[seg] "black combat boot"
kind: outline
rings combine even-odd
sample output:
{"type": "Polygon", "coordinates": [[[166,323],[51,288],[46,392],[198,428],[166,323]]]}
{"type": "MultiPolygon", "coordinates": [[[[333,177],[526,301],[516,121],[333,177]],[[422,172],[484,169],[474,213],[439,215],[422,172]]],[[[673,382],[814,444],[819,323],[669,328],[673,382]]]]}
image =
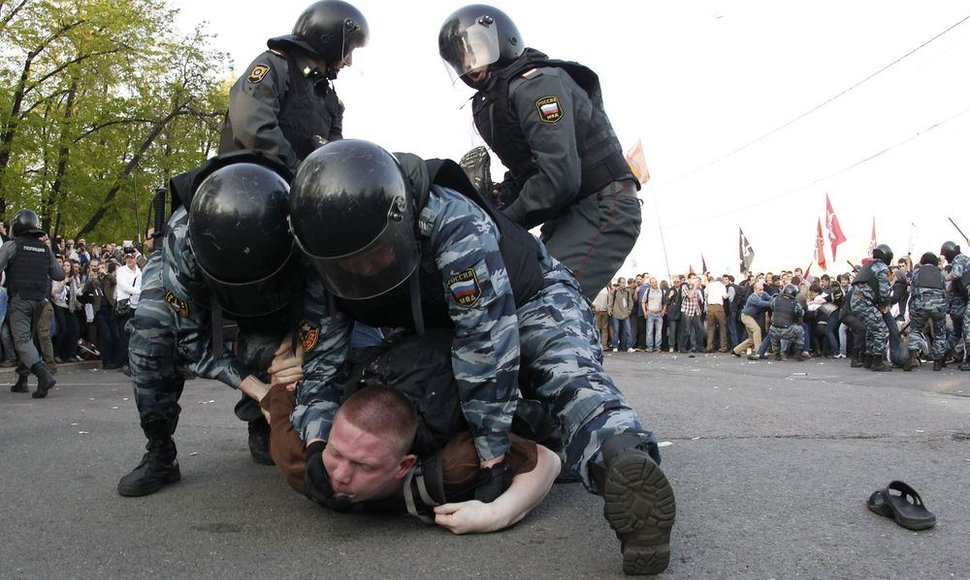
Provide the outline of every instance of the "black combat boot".
{"type": "Polygon", "coordinates": [[[970,371],[970,358],[968,358],[962,362],[958,368],[962,371],[970,371]]]}
{"type": "Polygon", "coordinates": [[[138,466],[120,480],[117,487],[119,495],[130,497],[137,497],[151,494],[160,490],[163,485],[178,482],[181,478],[179,465],[176,459],[177,450],[171,435],[172,430],[168,422],[162,419],[152,419],[142,425],[148,440],[146,447],[147,451],[138,466]]]}
{"type": "Polygon", "coordinates": [[[18,375],[18,379],[16,383],[11,386],[11,392],[18,393],[25,393],[29,392],[28,383],[28,375],[18,375]]]}
{"type": "Polygon", "coordinates": [[[863,354],[861,350],[854,350],[852,354],[852,360],[849,367],[856,368],[860,368],[864,366],[863,354]]]}
{"type": "Polygon", "coordinates": [[[872,356],[872,362],[870,368],[871,371],[884,372],[889,372],[892,370],[890,366],[886,364],[883,356],[872,356]]]}
{"type": "Polygon", "coordinates": [[[876,358],[872,355],[866,354],[864,357],[864,368],[869,369],[871,368],[874,362],[874,358],[876,358]]]}
{"type": "MultiPolygon", "coordinates": [[[[676,515],[675,497],[669,482],[658,465],[648,452],[640,436],[634,433],[624,433],[607,439],[601,448],[606,469],[591,465],[591,473],[605,499],[604,514],[621,543],[624,573],[632,575],[657,574],[667,569],[670,557],[669,539],[676,515]]],[[[654,457],[660,458],[654,446],[654,457]]]]}
{"type": "Polygon", "coordinates": [[[34,364],[31,368],[32,373],[38,378],[38,385],[37,390],[32,393],[32,398],[45,398],[49,390],[55,386],[56,380],[43,361],[34,364]]]}
{"type": "Polygon", "coordinates": [[[941,371],[943,367],[943,360],[940,358],[935,358],[933,362],[933,371],[941,371]]]}
{"type": "Polygon", "coordinates": [[[265,418],[262,418],[248,422],[248,444],[252,460],[256,463],[264,465],[275,465],[269,450],[270,428],[265,418]]]}

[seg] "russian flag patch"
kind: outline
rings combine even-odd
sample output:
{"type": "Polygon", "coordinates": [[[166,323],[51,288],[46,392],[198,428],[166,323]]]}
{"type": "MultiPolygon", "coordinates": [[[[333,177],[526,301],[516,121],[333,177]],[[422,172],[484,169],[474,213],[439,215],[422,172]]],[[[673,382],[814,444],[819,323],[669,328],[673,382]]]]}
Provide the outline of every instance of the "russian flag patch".
{"type": "Polygon", "coordinates": [[[475,304],[481,296],[482,292],[478,282],[476,272],[472,269],[466,269],[455,276],[447,280],[446,284],[450,291],[456,303],[462,306],[471,306],[475,304]]]}
{"type": "Polygon", "coordinates": [[[534,103],[538,111],[540,119],[544,122],[549,123],[556,123],[562,118],[563,114],[558,97],[554,96],[547,96],[539,99],[534,103]]]}

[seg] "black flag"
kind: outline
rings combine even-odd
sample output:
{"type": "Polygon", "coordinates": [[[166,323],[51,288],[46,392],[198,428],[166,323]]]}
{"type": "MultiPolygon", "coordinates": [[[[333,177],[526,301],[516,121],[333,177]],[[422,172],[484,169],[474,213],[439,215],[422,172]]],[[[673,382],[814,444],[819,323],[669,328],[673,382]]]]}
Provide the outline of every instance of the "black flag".
{"type": "Polygon", "coordinates": [[[746,273],[749,270],[755,255],[753,248],[741,229],[739,227],[739,251],[740,269],[742,274],[746,273]]]}

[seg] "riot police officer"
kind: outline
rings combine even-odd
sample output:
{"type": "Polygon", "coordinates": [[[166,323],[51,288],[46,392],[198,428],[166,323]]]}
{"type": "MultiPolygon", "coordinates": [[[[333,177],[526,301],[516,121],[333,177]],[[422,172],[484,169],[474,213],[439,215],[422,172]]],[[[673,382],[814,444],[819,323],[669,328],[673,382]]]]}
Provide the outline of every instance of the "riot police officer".
{"type": "Polygon", "coordinates": [[[808,357],[804,351],[805,337],[805,329],[797,319],[804,315],[804,310],[795,300],[799,288],[792,284],[788,284],[783,289],[781,293],[772,298],[771,311],[772,309],[771,322],[768,335],[770,339],[772,350],[775,354],[775,360],[782,361],[781,339],[793,342],[797,354],[795,358],[799,361],[806,361],[808,357]]]}
{"type": "Polygon", "coordinates": [[[0,250],[0,271],[6,271],[8,291],[10,295],[9,308],[10,329],[19,361],[17,368],[18,380],[11,388],[11,392],[30,392],[27,385],[28,375],[32,372],[38,379],[37,389],[32,393],[32,398],[44,398],[55,384],[56,380],[41,358],[34,343],[34,337],[40,315],[50,293],[52,281],[64,281],[65,273],[48,245],[39,239],[46,237],[37,214],[24,208],[15,214],[12,221],[12,232],[14,239],[3,244],[0,250]]]}
{"type": "MultiPolygon", "coordinates": [[[[125,496],[147,495],[181,478],[173,436],[180,412],[178,402],[184,383],[183,364],[196,376],[218,380],[247,393],[257,390],[267,368],[291,327],[293,304],[325,304],[325,299],[297,301],[297,297],[304,288],[300,258],[286,224],[289,170],[280,162],[260,152],[239,152],[213,159],[185,184],[181,179],[174,189],[182,195],[183,206],[176,210],[169,221],[162,249],[154,254],[144,270],[141,301],[131,322],[130,357],[136,402],[143,431],[148,439],[147,452],[137,467],[119,481],[118,492],[125,496]],[[231,316],[239,325],[236,354],[222,350],[221,315],[231,316]]],[[[254,423],[265,424],[265,419],[240,416],[250,422],[250,450],[256,462],[270,463],[267,438],[254,437],[254,423]]]]}
{"type": "Polygon", "coordinates": [[[960,246],[951,241],[946,241],[941,248],[941,254],[952,267],[947,277],[950,284],[951,294],[950,313],[953,326],[953,332],[947,342],[948,351],[952,351],[962,334],[964,342],[964,356],[960,369],[966,371],[970,370],[970,351],[967,347],[967,341],[970,336],[970,296],[970,257],[961,252],[960,246]]]}
{"type": "Polygon", "coordinates": [[[891,287],[888,277],[888,266],[892,263],[893,253],[889,245],[881,244],[873,248],[872,259],[862,267],[852,282],[854,289],[851,299],[851,307],[854,314],[863,321],[866,330],[865,347],[865,366],[874,371],[891,371],[891,367],[885,363],[885,356],[888,348],[889,330],[882,315],[888,308],[891,287]]]}
{"type": "MultiPolygon", "coordinates": [[[[290,204],[290,221],[295,238],[335,299],[339,310],[370,324],[414,329],[454,327],[451,359],[462,409],[480,459],[482,484],[475,495],[488,503],[505,490],[510,427],[520,387],[523,397],[540,401],[557,416],[563,430],[565,468],[580,477],[589,490],[607,496],[605,515],[623,543],[625,570],[658,573],[669,563],[669,535],[676,515],[673,490],[657,464],[660,458],[654,436],[643,428],[638,417],[602,367],[602,355],[593,314],[574,277],[537,240],[481,197],[455,162],[437,160],[425,162],[406,154],[395,156],[366,141],[344,140],[327,144],[307,157],[294,180],[290,204]]],[[[292,422],[308,445],[327,439],[341,394],[332,381],[332,365],[317,363],[328,351],[316,347],[306,352],[306,375],[298,391],[292,422]]]]}
{"type": "Polygon", "coordinates": [[[528,229],[542,224],[542,237],[551,255],[573,271],[589,301],[609,282],[635,244],[640,230],[641,214],[637,191],[640,185],[633,176],[604,108],[598,75],[580,64],[553,60],[535,49],[527,48],[514,22],[505,13],[491,6],[473,5],[461,8],[448,17],[439,31],[439,52],[449,69],[477,92],[473,101],[474,121],[479,133],[510,171],[499,188],[505,213],[516,223],[528,229]]]}
{"type": "Polygon", "coordinates": [[[342,138],[343,106],[331,84],[341,68],[351,65],[353,50],[367,44],[369,32],[368,25],[362,14],[353,6],[340,0],[321,0],[309,6],[298,18],[291,34],[272,38],[267,42],[269,49],[254,60],[245,75],[236,81],[230,92],[230,104],[220,143],[220,153],[243,149],[262,150],[281,158],[293,173],[304,158],[322,143],[342,138]]]}
{"type": "Polygon", "coordinates": [[[923,254],[912,278],[912,294],[910,300],[910,330],[907,343],[911,358],[903,365],[904,371],[910,371],[917,364],[919,356],[923,349],[929,347],[924,330],[927,323],[932,324],[933,336],[931,352],[934,371],[940,371],[945,353],[946,334],[945,321],[946,312],[945,279],[938,266],[939,260],[935,254],[928,252],[923,254]]]}

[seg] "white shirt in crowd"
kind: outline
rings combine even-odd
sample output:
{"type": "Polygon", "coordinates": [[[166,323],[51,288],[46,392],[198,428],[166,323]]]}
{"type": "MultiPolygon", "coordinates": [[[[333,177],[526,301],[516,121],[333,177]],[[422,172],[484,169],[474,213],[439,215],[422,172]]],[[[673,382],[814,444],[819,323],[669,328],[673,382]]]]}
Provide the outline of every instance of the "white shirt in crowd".
{"type": "Polygon", "coordinates": [[[728,296],[727,290],[723,283],[719,280],[713,280],[705,287],[705,293],[706,303],[709,305],[714,304],[723,306],[728,296]]]}
{"type": "Polygon", "coordinates": [[[141,283],[141,270],[135,265],[134,271],[127,265],[119,267],[116,271],[116,277],[115,300],[129,299],[131,308],[136,308],[139,299],[141,283]]]}

